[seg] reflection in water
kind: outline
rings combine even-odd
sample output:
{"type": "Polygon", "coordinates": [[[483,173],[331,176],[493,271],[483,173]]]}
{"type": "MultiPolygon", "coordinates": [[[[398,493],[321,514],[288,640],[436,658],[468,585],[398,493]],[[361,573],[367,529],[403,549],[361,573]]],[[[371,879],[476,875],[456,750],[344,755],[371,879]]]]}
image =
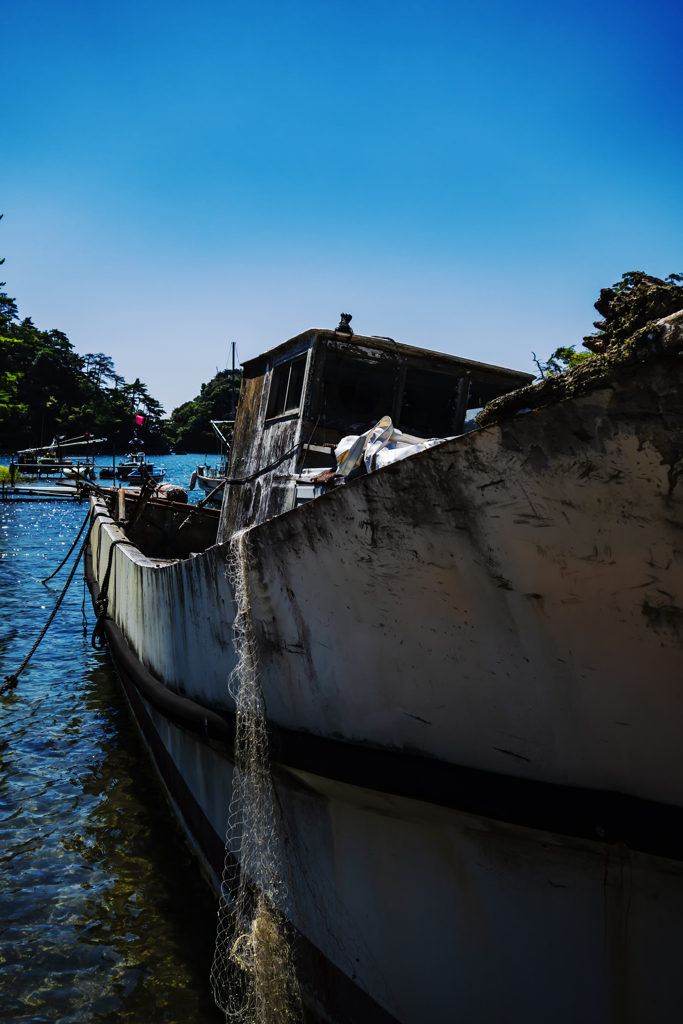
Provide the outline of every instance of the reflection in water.
{"type": "MultiPolygon", "coordinates": [[[[0,1020],[41,1022],[50,1021],[219,1022],[222,1018],[211,1001],[208,982],[215,930],[216,903],[181,835],[118,687],[107,652],[95,653],[88,640],[94,620],[79,571],[52,626],[15,690],[0,699],[0,862],[2,869],[0,905],[0,1020]]],[[[68,568],[44,587],[38,580],[60,562],[86,513],[83,505],[26,504],[0,505],[0,676],[15,669],[43,624],[66,579],[68,568]]]]}

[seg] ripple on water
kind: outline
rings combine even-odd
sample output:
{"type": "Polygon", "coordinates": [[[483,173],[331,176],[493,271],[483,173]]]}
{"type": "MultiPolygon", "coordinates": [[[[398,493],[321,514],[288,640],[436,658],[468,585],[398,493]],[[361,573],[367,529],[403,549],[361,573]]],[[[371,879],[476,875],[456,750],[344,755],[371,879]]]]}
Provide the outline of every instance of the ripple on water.
{"type": "MultiPolygon", "coordinates": [[[[208,979],[214,940],[216,903],[176,824],[119,689],[107,652],[94,652],[88,638],[94,622],[79,570],[54,622],[15,691],[0,699],[0,862],[3,872],[0,890],[0,1019],[33,1022],[52,1021],[217,1022],[223,1019],[211,1001],[208,979]]],[[[38,580],[55,568],[69,547],[86,512],[85,505],[0,504],[0,676],[15,669],[37,635],[65,581],[69,567],[46,586],[38,580]]]]}

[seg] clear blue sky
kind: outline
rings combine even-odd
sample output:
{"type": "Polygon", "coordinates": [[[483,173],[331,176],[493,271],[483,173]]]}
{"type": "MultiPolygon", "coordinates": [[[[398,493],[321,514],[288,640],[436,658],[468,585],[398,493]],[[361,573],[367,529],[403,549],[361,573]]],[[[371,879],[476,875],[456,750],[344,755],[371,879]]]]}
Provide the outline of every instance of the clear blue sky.
{"type": "Polygon", "coordinates": [[[221,0],[118,0],[4,0],[0,7],[3,144],[0,159],[0,247],[8,291],[40,327],[62,328],[80,351],[106,351],[127,378],[141,377],[170,410],[226,364],[232,339],[244,359],[311,326],[335,327],[341,310],[351,312],[356,331],[529,369],[532,349],[545,356],[559,344],[578,343],[591,328],[597,291],[635,268],[659,275],[683,270],[682,4],[658,2],[443,2],[439,0],[221,0]]]}

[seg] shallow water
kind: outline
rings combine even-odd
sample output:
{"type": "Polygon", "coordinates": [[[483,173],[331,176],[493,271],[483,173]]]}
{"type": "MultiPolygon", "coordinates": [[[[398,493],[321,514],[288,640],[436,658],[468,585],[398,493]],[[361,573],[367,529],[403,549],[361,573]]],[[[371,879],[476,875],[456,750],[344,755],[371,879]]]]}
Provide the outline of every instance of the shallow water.
{"type": "MultiPolygon", "coordinates": [[[[15,690],[0,698],[0,1019],[4,1021],[42,1021],[217,1022],[223,1019],[212,1003],[208,981],[215,931],[216,902],[175,822],[118,685],[107,652],[95,652],[89,643],[94,619],[80,566],[57,616],[15,690]]],[[[69,503],[0,504],[0,677],[16,669],[43,624],[68,576],[68,567],[46,586],[38,580],[57,567],[86,515],[87,507],[69,503]]],[[[182,459],[194,468],[194,456],[182,459]]]]}

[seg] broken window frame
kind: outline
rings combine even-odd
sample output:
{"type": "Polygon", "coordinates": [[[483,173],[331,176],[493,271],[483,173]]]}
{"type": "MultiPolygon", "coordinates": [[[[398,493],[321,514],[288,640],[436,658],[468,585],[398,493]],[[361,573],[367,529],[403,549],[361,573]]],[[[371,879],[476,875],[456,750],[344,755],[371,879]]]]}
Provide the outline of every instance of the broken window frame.
{"type": "Polygon", "coordinates": [[[310,348],[294,355],[288,354],[287,358],[281,360],[272,366],[270,373],[270,385],[265,419],[266,423],[280,419],[299,415],[306,391],[306,384],[308,372],[310,348]],[[297,362],[303,366],[299,384],[295,384],[295,388],[298,388],[298,398],[296,404],[290,404],[289,398],[292,386],[292,372],[297,362]],[[272,406],[279,404],[282,377],[285,372],[287,373],[287,381],[284,393],[283,408],[278,410],[272,406]]]}
{"type": "Polygon", "coordinates": [[[368,367],[368,376],[378,367],[387,367],[393,360],[381,359],[364,351],[345,345],[340,346],[334,344],[321,346],[314,375],[315,381],[312,396],[312,407],[320,410],[319,422],[321,435],[337,435],[337,439],[352,433],[361,433],[373,426],[383,414],[394,416],[398,383],[402,370],[402,366],[394,366],[396,378],[391,384],[391,397],[382,407],[382,411],[376,410],[377,417],[364,415],[363,411],[349,408],[342,396],[338,394],[332,397],[332,409],[327,408],[326,395],[326,388],[336,384],[339,376],[350,369],[349,363],[368,367]],[[331,356],[337,362],[333,369],[327,364],[331,356]],[[352,422],[355,415],[357,422],[352,422]]]}

